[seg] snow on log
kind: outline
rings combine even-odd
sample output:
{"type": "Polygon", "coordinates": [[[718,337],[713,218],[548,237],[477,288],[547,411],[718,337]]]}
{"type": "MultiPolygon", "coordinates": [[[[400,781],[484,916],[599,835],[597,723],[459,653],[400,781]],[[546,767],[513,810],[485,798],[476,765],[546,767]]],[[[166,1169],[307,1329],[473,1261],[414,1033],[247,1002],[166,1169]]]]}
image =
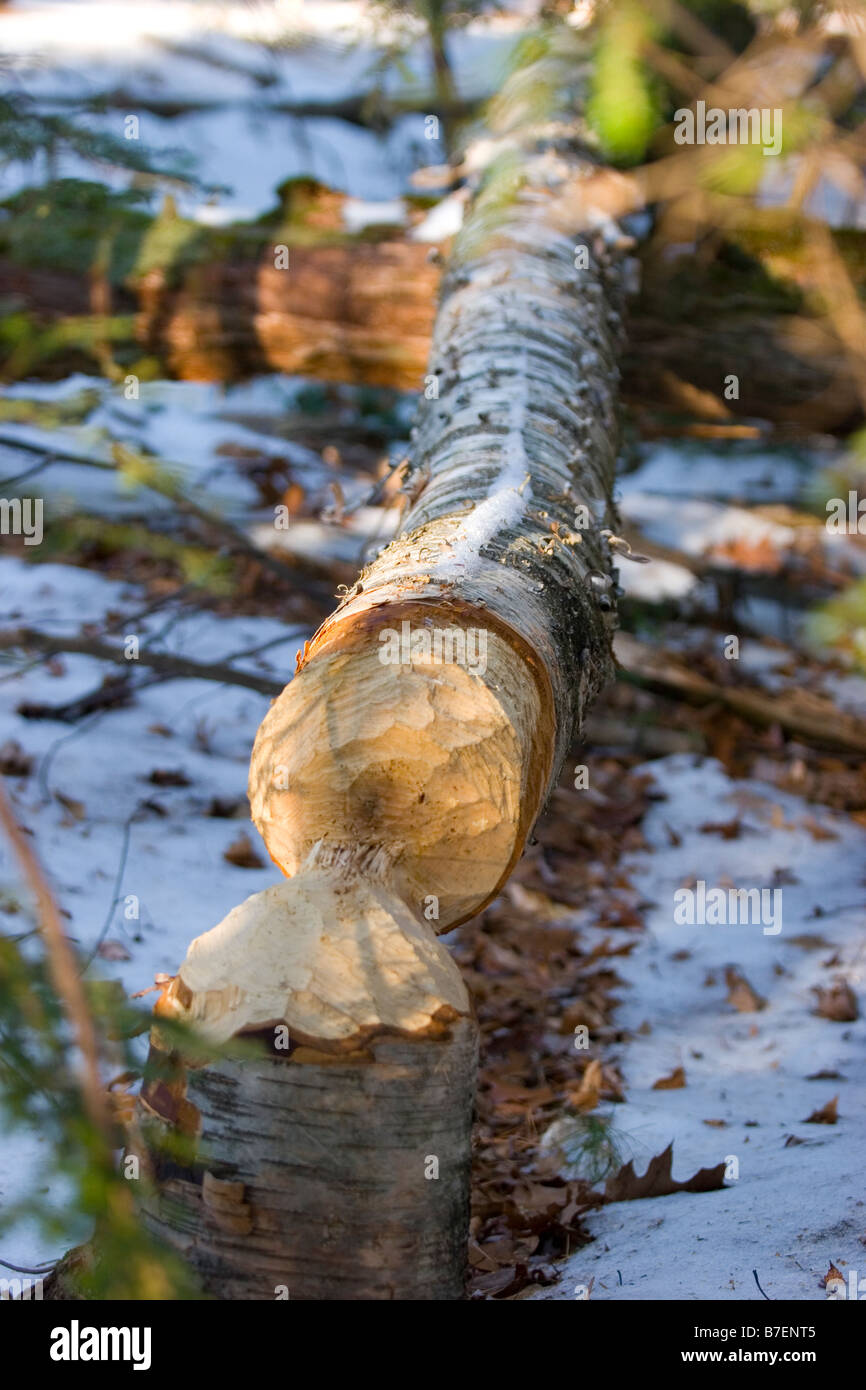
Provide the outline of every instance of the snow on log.
{"type": "Polygon", "coordinates": [[[159,1186],[147,1207],[147,1222],[195,1265],[209,1291],[223,1297],[455,1299],[463,1290],[477,1030],[464,982],[438,935],[474,915],[497,894],[519,856],[590,702],[610,675],[615,586],[609,541],[615,455],[620,266],[628,243],[596,204],[598,171],[564,120],[531,126],[526,111],[540,78],[566,107],[578,78],[572,52],[560,48],[515,76],[501,102],[492,165],[445,276],[408,488],[413,501],[399,536],[379,555],[310,643],[295,677],[270,708],[257,737],[249,773],[252,815],[286,881],[249,899],[197,941],[158,1004],[152,1055],[165,1063],[144,1086],[140,1112],[159,1186]],[[241,1036],[265,1044],[258,1059],[196,1061],[167,1057],[159,1017],[179,1019],[219,1046],[241,1036]],[[159,1131],[185,1131],[197,1152],[185,1165],[159,1157],[159,1131]]]}

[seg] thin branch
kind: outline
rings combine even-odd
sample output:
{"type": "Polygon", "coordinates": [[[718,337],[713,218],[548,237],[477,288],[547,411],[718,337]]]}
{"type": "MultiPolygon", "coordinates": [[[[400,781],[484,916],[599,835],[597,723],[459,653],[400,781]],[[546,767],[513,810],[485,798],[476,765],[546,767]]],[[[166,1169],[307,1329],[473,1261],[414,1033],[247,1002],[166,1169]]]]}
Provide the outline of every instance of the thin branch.
{"type": "Polygon", "coordinates": [[[121,887],[128,857],[131,835],[132,824],[143,808],[143,803],[139,803],[125,821],[122,841],[121,852],[115,877],[114,887],[107,914],[96,940],[82,968],[83,975],[92,963],[110,927],[114,917],[114,913],[121,896],[121,887]]]}
{"type": "MultiPolygon", "coordinates": [[[[193,516],[222,535],[234,551],[246,554],[281,579],[286,580],[292,575],[291,566],[258,546],[238,527],[190,498],[175,479],[162,484],[158,478],[152,478],[139,484],[173,502],[180,512],[193,516]]],[[[55,451],[47,446],[0,432],[0,444],[27,452],[44,455],[44,467],[60,462],[119,474],[119,459],[110,462],[66,451],[55,451]]],[[[157,457],[142,454],[141,458],[149,463],[158,464],[162,462],[157,457]]],[[[27,471],[27,477],[39,471],[38,466],[27,471]]],[[[16,480],[0,480],[0,487],[16,480]]],[[[129,446],[113,446],[119,451],[129,446]]]]}
{"type": "MultiPolygon", "coordinates": [[[[57,463],[66,463],[93,468],[103,471],[116,472],[116,465],[112,462],[96,459],[86,455],[79,455],[66,450],[58,451],[44,444],[0,431],[0,445],[24,452],[42,456],[43,462],[28,472],[36,472],[40,468],[51,466],[57,463]]],[[[14,477],[0,480],[0,487],[15,481],[14,477]]]]}
{"type": "Polygon", "coordinates": [[[75,954],[65,933],[57,905],[43,870],[27,837],[20,827],[4,785],[0,784],[0,822],[8,837],[36,900],[38,916],[52,978],[64,1012],[73,1031],[81,1058],[80,1085],[85,1110],[96,1130],[111,1148],[111,1122],[99,1068],[99,1045],[95,1025],[89,1009],[75,954]]]}
{"type": "Polygon", "coordinates": [[[167,677],[199,679],[241,686],[265,695],[276,696],[282,691],[285,682],[238,670],[224,663],[199,663],[170,653],[141,650],[134,664],[125,656],[124,650],[100,639],[77,636],[49,635],[26,626],[0,632],[0,651],[12,649],[35,650],[49,656],[65,652],[85,655],[124,666],[129,669],[137,665],[152,669],[167,677]]]}
{"type": "Polygon", "coordinates": [[[54,461],[52,458],[48,457],[17,474],[9,476],[0,480],[0,486],[4,491],[9,488],[22,482],[42,471],[45,467],[54,461]]]}
{"type": "Polygon", "coordinates": [[[715,682],[687,666],[671,653],[651,646],[624,632],[618,632],[614,645],[614,651],[624,676],[636,684],[659,688],[668,693],[699,705],[716,704],[725,706],[745,719],[760,725],[776,725],[814,746],[831,746],[866,754],[866,727],[862,720],[838,708],[829,698],[798,689],[787,695],[767,693],[745,685],[727,686],[715,682]]]}
{"type": "Polygon", "coordinates": [[[112,896],[107,914],[102,927],[90,952],[83,965],[81,973],[86,973],[96,956],[113,920],[116,908],[120,898],[120,891],[127,861],[131,835],[132,824],[141,809],[141,805],[137,805],[125,821],[120,858],[114,884],[112,896]]]}
{"type": "Polygon", "coordinates": [[[58,750],[67,742],[77,738],[90,729],[96,724],[106,711],[102,709],[97,711],[86,720],[68,733],[60,736],[52,743],[46,752],[40,764],[37,776],[37,782],[44,802],[50,801],[52,796],[48,783],[48,775],[58,750]]]}
{"type": "Polygon", "coordinates": [[[39,1266],[31,1267],[22,1266],[0,1259],[0,1266],[7,1269],[20,1273],[31,1274],[43,1274],[51,1272],[57,1264],[56,1260],[39,1266]]]}
{"type": "Polygon", "coordinates": [[[773,1301],[766,1293],[763,1289],[758,1278],[758,1274],[756,1269],[754,1269],[753,1274],[756,1284],[764,1299],[768,1301],[773,1301]]]}

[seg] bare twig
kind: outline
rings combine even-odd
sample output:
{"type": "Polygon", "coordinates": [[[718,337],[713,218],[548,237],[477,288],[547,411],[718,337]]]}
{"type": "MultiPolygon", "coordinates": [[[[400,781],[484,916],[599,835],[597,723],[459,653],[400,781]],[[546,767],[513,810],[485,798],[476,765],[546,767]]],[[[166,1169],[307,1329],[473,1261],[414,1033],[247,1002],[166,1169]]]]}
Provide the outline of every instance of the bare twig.
{"type": "MultiPolygon", "coordinates": [[[[248,555],[272,573],[284,580],[291,575],[291,567],[254,543],[243,531],[232,523],[198,503],[186,494],[176,479],[163,482],[156,475],[139,484],[172,501],[183,514],[191,515],[220,534],[234,551],[248,555]]],[[[115,445],[115,461],[105,461],[63,450],[55,451],[48,446],[0,432],[0,445],[44,456],[44,463],[17,475],[17,479],[37,473],[41,468],[61,462],[117,474],[123,459],[124,446],[115,445]]],[[[155,456],[141,455],[142,460],[155,465],[161,463],[155,456]]],[[[15,477],[0,481],[0,488],[5,483],[17,481],[15,477]]]]}
{"type": "Polygon", "coordinates": [[[111,1121],[99,1069],[99,1045],[95,1025],[89,1009],[75,954],[65,933],[57,905],[43,870],[26,836],[19,825],[4,785],[0,784],[0,820],[34,895],[52,979],[65,1014],[73,1031],[81,1058],[80,1085],[85,1111],[97,1132],[111,1148],[111,1121]]]}
{"type": "Polygon", "coordinates": [[[127,861],[133,821],[141,809],[140,803],[126,819],[122,841],[121,852],[109,908],[102,927],[90,952],[82,967],[82,974],[86,972],[96,956],[111,925],[120,896],[120,891],[127,861]]]}
{"type": "MultiPolygon", "coordinates": [[[[41,463],[28,471],[28,475],[60,462],[93,468],[108,472],[116,472],[116,465],[112,462],[96,459],[87,455],[79,455],[65,449],[56,450],[45,444],[0,431],[0,445],[27,453],[40,455],[43,459],[41,463]]],[[[16,481],[15,477],[0,479],[0,487],[16,481]]]]}
{"type": "Polygon", "coordinates": [[[744,718],[761,725],[775,725],[813,745],[839,747],[853,752],[866,753],[866,728],[862,720],[841,710],[829,699],[804,690],[796,690],[787,695],[769,694],[752,687],[720,685],[686,666],[672,654],[641,642],[629,634],[620,631],[615,640],[614,651],[626,677],[639,683],[657,687],[699,705],[715,703],[726,706],[744,718]]]}
{"type": "MultiPolygon", "coordinates": [[[[238,670],[224,663],[199,663],[177,655],[140,649],[135,664],[152,669],[168,677],[200,679],[245,687],[270,696],[279,695],[285,682],[238,670]]],[[[123,649],[100,639],[71,635],[49,635],[26,626],[0,632],[0,651],[12,649],[37,650],[48,656],[63,652],[81,654],[129,667],[133,664],[125,657],[123,649]]]]}
{"type": "Polygon", "coordinates": [[[762,1287],[759,1281],[758,1277],[757,1270],[753,1270],[753,1275],[757,1286],[759,1290],[767,1301],[773,1301],[765,1292],[762,1287]]]}
{"type": "Polygon", "coordinates": [[[0,1259],[0,1265],[4,1268],[12,1270],[19,1273],[32,1274],[44,1274],[50,1272],[55,1266],[58,1261],[54,1261],[38,1266],[32,1267],[22,1266],[0,1259]]]}

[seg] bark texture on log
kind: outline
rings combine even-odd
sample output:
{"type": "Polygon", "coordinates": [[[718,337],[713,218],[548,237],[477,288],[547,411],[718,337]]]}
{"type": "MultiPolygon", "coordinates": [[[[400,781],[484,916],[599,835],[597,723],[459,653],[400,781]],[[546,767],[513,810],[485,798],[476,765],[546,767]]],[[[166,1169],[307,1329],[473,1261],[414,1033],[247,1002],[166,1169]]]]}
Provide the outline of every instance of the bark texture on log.
{"type": "MultiPolygon", "coordinates": [[[[201,1162],[195,1170],[165,1164],[156,1168],[161,1197],[148,1214],[149,1227],[195,1266],[206,1288],[222,1298],[253,1300],[293,1299],[312,1300],[454,1300],[462,1296],[468,1205],[467,1171],[478,1042],[473,1021],[457,1020],[450,1035],[415,1040],[386,1034],[345,1057],[322,1054],[271,1055],[187,1070],[183,1113],[195,1127],[201,1162]]],[[[145,1093],[140,1108],[142,1126],[156,1148],[168,1123],[159,1107],[166,1102],[158,1091],[145,1093]]]]}
{"type": "Polygon", "coordinates": [[[478,1034],[464,984],[438,935],[471,916],[494,896],[515,863],[590,702],[610,675],[615,590],[608,537],[616,446],[619,262],[629,243],[595,206],[593,165],[566,124],[531,128],[525,106],[540,75],[566,108],[575,97],[575,54],[567,47],[513,78],[498,140],[518,178],[490,175],[457,246],[437,319],[430,369],[438,388],[415,432],[408,487],[414,500],[400,535],[381,553],[312,642],[294,680],[275,701],[258,734],[249,772],[252,813],[275,860],[291,878],[236,908],[220,926],[196,940],[157,1008],[218,1045],[240,1035],[269,1039],[265,1061],[180,1063],[171,1082],[154,1074],[144,1090],[141,1112],[154,1129],[186,1127],[198,1150],[180,1173],[154,1160],[163,1181],[146,1219],[188,1256],[212,1292],[273,1298],[273,1285],[289,1283],[291,1298],[456,1297],[461,1285],[467,1228],[469,1127],[478,1034]]]}

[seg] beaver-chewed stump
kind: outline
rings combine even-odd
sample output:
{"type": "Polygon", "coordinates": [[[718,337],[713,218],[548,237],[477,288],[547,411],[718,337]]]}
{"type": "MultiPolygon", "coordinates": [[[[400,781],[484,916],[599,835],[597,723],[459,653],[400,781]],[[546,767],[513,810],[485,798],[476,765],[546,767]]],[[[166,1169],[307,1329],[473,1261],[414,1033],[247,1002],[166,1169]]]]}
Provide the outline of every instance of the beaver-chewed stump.
{"type": "Polygon", "coordinates": [[[375,610],[332,626],[262,724],[252,758],[250,792],[254,814],[274,858],[291,877],[236,907],[220,926],[194,941],[180,971],[159,1000],[153,1038],[153,1076],[144,1086],[139,1112],[159,1187],[145,1205],[147,1223],[197,1267],[206,1288],[232,1298],[274,1298],[281,1289],[302,1298],[456,1298],[462,1290],[478,1029],[460,972],[438,936],[492,898],[516,858],[545,787],[551,714],[549,691],[502,634],[488,633],[486,675],[434,657],[431,641],[447,621],[452,640],[461,632],[453,608],[414,604],[375,610]],[[256,1056],[221,1056],[203,1065],[163,1055],[159,1018],[178,1017],[216,1048],[240,1036],[260,1044],[256,1056]],[[382,663],[384,623],[431,636],[430,659],[382,663]],[[186,1170],[169,1153],[172,1130],[188,1136],[197,1152],[186,1170]]]}
{"type": "MultiPolygon", "coordinates": [[[[610,500],[615,458],[619,264],[628,244],[596,202],[597,170],[568,125],[532,128],[534,71],[517,73],[493,131],[521,178],[481,190],[445,277],[429,368],[438,388],[422,406],[407,487],[412,503],[397,539],[382,552],[306,649],[297,674],[263,720],[251,759],[250,796],[253,817],[286,881],[249,899],[197,941],[157,1005],[150,1070],[139,1106],[142,1157],[155,1179],[144,1205],[145,1222],[194,1266],[207,1292],[232,1299],[455,1299],[463,1289],[478,1026],[460,972],[439,937],[495,898],[520,854],[589,703],[608,677],[615,592],[610,555],[616,539],[610,500]],[[167,1037],[168,1018],[187,1023],[211,1059],[167,1037]],[[258,1047],[234,1056],[239,1038],[258,1047]]],[[[543,57],[544,80],[569,112],[580,95],[573,53],[554,49],[543,57]]]]}

